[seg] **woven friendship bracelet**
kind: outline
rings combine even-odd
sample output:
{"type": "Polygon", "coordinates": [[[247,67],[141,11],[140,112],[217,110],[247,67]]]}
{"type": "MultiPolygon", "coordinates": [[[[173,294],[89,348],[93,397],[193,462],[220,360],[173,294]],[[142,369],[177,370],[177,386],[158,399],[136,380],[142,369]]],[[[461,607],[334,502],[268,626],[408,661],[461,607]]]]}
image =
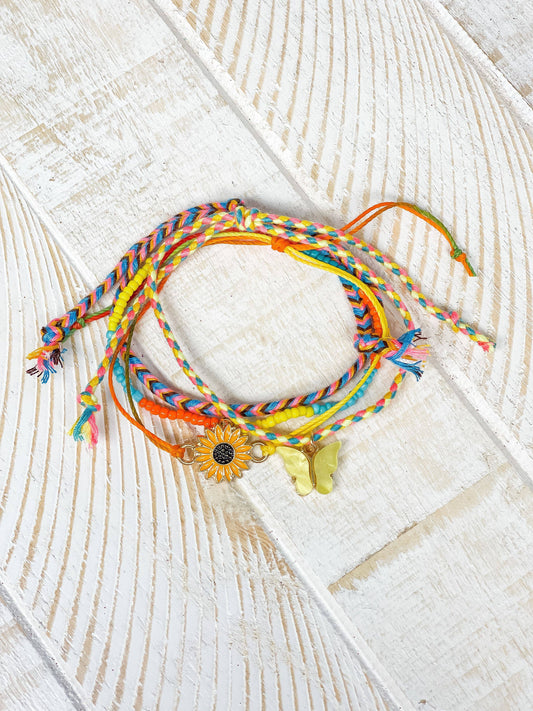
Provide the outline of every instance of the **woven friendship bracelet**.
{"type": "Polygon", "coordinates": [[[64,342],[76,331],[101,318],[108,317],[107,343],[103,359],[78,399],[83,409],[70,434],[94,447],[99,437],[95,414],[101,409],[94,393],[106,375],[112,398],[119,411],[157,446],[189,465],[196,462],[207,477],[220,481],[240,477],[251,462],[260,462],[275,452],[281,455],[299,494],[304,495],[315,489],[322,494],[331,492],[340,441],[321,446],[325,437],[381,411],[391,402],[408,373],[420,379],[428,350],[404,303],[393,287],[370,269],[349,248],[364,252],[400,279],[412,297],[432,315],[468,337],[488,352],[496,345],[453,312],[448,313],[423,296],[406,271],[373,246],[358,238],[357,234],[367,223],[391,208],[405,209],[431,225],[449,241],[451,258],[461,262],[470,276],[476,276],[467,258],[445,226],[431,214],[409,203],[385,202],[369,208],[342,229],[247,208],[238,198],[226,202],[200,205],[178,214],[131,247],[104,281],[63,316],[55,319],[41,329],[43,345],[27,356],[37,363],[26,372],[38,375],[44,384],[63,362],[64,342]],[[170,327],[158,295],[175,268],[201,247],[215,244],[269,246],[303,263],[338,275],[349,302],[355,319],[354,364],[329,386],[310,393],[262,403],[227,403],[219,398],[188,362],[170,327]],[[179,366],[199,391],[200,398],[190,398],[157,379],[130,348],[137,322],[151,309],[179,366]],[[205,428],[192,444],[175,444],[162,439],[144,425],[138,410],[145,410],[166,419],[181,419],[205,428]],[[384,358],[399,367],[387,392],[372,405],[344,415],[366,392],[384,358]],[[400,313],[407,330],[396,338],[390,333],[384,305],[389,301],[400,313]],[[275,430],[279,423],[303,416],[308,422],[287,433],[275,430]],[[115,288],[113,305],[99,311],[90,311],[103,296],[115,288]],[[115,391],[114,380],[123,387],[129,410],[121,403],[115,391]],[[337,399],[329,399],[348,385],[348,393],[337,399]]]}

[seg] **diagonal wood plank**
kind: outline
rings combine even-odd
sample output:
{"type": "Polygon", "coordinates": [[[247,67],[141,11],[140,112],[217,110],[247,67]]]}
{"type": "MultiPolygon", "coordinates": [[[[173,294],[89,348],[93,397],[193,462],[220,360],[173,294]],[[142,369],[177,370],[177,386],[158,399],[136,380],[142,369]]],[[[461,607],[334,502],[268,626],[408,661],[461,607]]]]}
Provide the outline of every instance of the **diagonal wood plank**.
{"type": "Polygon", "coordinates": [[[1,599],[0,604],[0,709],[7,711],[44,711],[52,706],[59,711],[68,711],[81,707],[71,701],[57,679],[27,638],[24,631],[1,599]]]}
{"type": "Polygon", "coordinates": [[[431,208],[448,224],[471,256],[481,279],[470,281],[459,267],[449,268],[445,246],[436,244],[430,231],[404,216],[390,216],[366,236],[408,268],[435,302],[456,305],[497,340],[499,347],[490,360],[436,327],[424,326],[438,344],[437,360],[525,470],[532,468],[533,420],[532,373],[531,272],[532,196],[531,131],[533,113],[524,105],[519,117],[508,108],[509,95],[501,93],[447,36],[423,3],[406,1],[349,3],[228,3],[196,0],[153,0],[165,18],[241,109],[330,222],[339,224],[381,199],[406,199],[431,208]]]}
{"type": "MultiPolygon", "coordinates": [[[[2,258],[2,363],[6,371],[1,398],[5,415],[0,424],[0,578],[8,580],[16,602],[51,647],[63,673],[81,687],[94,708],[223,709],[245,707],[334,709],[380,710],[401,708],[393,699],[387,675],[375,676],[379,665],[362,641],[359,650],[328,610],[290,569],[243,498],[223,487],[206,488],[198,476],[165,455],[160,456],[114,415],[107,419],[104,445],[94,456],[76,446],[66,434],[66,424],[75,417],[74,394],[87,376],[87,364],[104,342],[103,328],[83,335],[80,343],[69,343],[69,362],[51,389],[25,377],[21,363],[47,310],[72,301],[83,285],[5,173],[0,174],[0,226],[2,258]]],[[[41,680],[50,705],[56,698],[41,680]]],[[[34,688],[36,709],[39,690],[34,688]]]]}
{"type": "Polygon", "coordinates": [[[332,585],[330,589],[343,605],[350,609],[373,649],[392,671],[404,680],[406,692],[425,709],[482,709],[486,711],[529,707],[533,696],[531,620],[533,572],[522,564],[530,556],[533,543],[533,493],[519,483],[508,467],[503,467],[482,480],[332,585]],[[512,640],[507,638],[505,630],[513,629],[512,640]]]}
{"type": "Polygon", "coordinates": [[[438,0],[446,9],[529,104],[533,106],[533,52],[532,48],[533,18],[533,8],[530,3],[514,0],[504,3],[491,2],[485,3],[477,0],[466,2],[462,0],[438,0]]]}
{"type": "MultiPolygon", "coordinates": [[[[336,220],[349,211],[350,200],[361,200],[361,185],[370,185],[365,200],[397,187],[394,181],[400,178],[407,194],[421,195],[430,179],[431,199],[449,209],[452,197],[445,189],[451,180],[458,195],[465,191],[460,175],[472,186],[483,173],[487,133],[473,141],[466,128],[476,113],[454,118],[443,89],[436,109],[430,102],[435,98],[418,76],[410,77],[404,40],[414,45],[424,19],[399,5],[374,9],[364,6],[346,11],[371,35],[369,44],[378,62],[372,68],[363,43],[353,42],[340,31],[333,36],[358,49],[361,63],[368,62],[373,74],[360,67],[363,94],[351,78],[345,85],[352,93],[342,106],[360,105],[361,125],[350,124],[353,138],[345,145],[339,141],[348,127],[349,112],[344,112],[341,131],[338,116],[321,108],[293,130],[287,121],[289,114],[299,122],[310,95],[309,75],[299,74],[289,87],[297,87],[297,96],[284,115],[277,106],[291,95],[283,86],[269,94],[263,86],[254,95],[243,93],[237,109],[253,117],[255,132],[265,129],[263,143],[272,150],[282,146],[275,163],[235,119],[235,114],[170,35],[143,6],[120,7],[130,47],[134,13],[142,19],[142,31],[154,42],[153,55],[134,56],[123,74],[113,72],[89,46],[90,70],[80,83],[75,71],[63,71],[66,81],[60,88],[54,87],[55,65],[36,61],[35,48],[48,57],[54,53],[46,51],[63,37],[68,22],[73,36],[85,23],[81,10],[77,18],[58,10],[55,23],[43,29],[30,12],[39,13],[35,6],[25,8],[33,28],[32,45],[12,28],[24,72],[33,74],[40,97],[31,107],[36,123],[15,137],[9,134],[2,144],[9,160],[62,227],[65,252],[91,281],[103,274],[103,262],[117,257],[138,236],[176,209],[205,199],[229,197],[228,190],[266,208],[313,217],[319,212],[336,220]],[[306,202],[301,192],[294,191],[278,169],[280,160],[288,167],[314,199],[314,205],[306,202]],[[386,17],[400,22],[381,56],[379,40],[386,17]],[[449,166],[437,150],[451,148],[450,127],[458,131],[455,158],[449,166]],[[401,59],[398,70],[405,85],[387,71],[397,51],[401,59]],[[345,181],[352,154],[344,149],[357,150],[358,171],[345,181]],[[280,119],[278,136],[287,131],[287,145],[280,144],[268,123],[280,119]],[[436,121],[439,128],[433,146],[424,131],[436,121]],[[328,149],[338,130],[334,163],[327,164],[328,149]],[[271,98],[266,128],[261,113],[265,96],[271,98]],[[400,111],[396,100],[416,113],[414,121],[400,111]],[[183,94],[174,95],[177,79],[187,88],[183,94]],[[473,154],[477,163],[473,172],[464,171],[473,154]],[[379,138],[387,135],[391,140],[384,152],[379,138]],[[43,180],[43,155],[49,169],[48,180],[43,180]],[[400,127],[386,116],[403,116],[400,127]],[[415,151],[418,134],[423,138],[421,151],[415,151]],[[45,99],[52,86],[55,103],[45,99]],[[381,176],[387,167],[388,182],[381,184],[381,176]],[[368,162],[368,138],[371,142],[372,162],[368,162]],[[315,153],[322,135],[326,143],[315,153]],[[337,210],[340,194],[346,203],[337,210]],[[356,184],[354,175],[367,176],[356,184]],[[198,115],[204,116],[204,124],[198,126],[198,115]],[[387,87],[379,87],[384,76],[387,87]],[[404,129],[409,142],[403,144],[404,129]]],[[[504,459],[488,435],[481,429],[438,372],[428,370],[426,382],[408,385],[402,411],[344,440],[352,446],[344,456],[338,479],[340,495],[332,502],[296,500],[284,473],[273,459],[264,470],[255,469],[243,487],[263,515],[275,517],[274,537],[286,535],[297,551],[297,560],[324,576],[322,581],[329,584],[407,529],[489,473],[500,472],[504,459]],[[441,433],[452,419],[451,435],[470,451],[468,467],[450,453],[441,433]],[[375,435],[381,442],[390,438],[390,450],[376,466],[374,452],[364,446],[375,435]],[[421,411],[434,427],[419,450],[419,425],[414,415],[421,411]],[[394,461],[396,444],[400,444],[405,462],[394,461]],[[426,459],[433,450],[435,467],[428,470],[426,459]],[[432,394],[437,392],[440,407],[432,407],[432,394]],[[385,476],[388,490],[382,496],[380,482],[385,476]],[[358,487],[360,476],[360,471],[369,472],[358,487]],[[411,428],[401,426],[406,416],[411,428]]],[[[263,256],[246,252],[236,258],[220,252],[215,256],[204,255],[169,288],[169,304],[179,304],[180,312],[168,310],[183,327],[180,335],[210,381],[233,397],[286,394],[288,387],[312,387],[320,377],[325,383],[337,376],[339,358],[349,357],[350,329],[349,313],[339,290],[328,281],[303,272],[279,258],[268,271],[263,256]],[[245,308],[251,288],[259,291],[261,308],[262,324],[245,308]],[[221,335],[211,317],[213,303],[226,304],[224,330],[221,335]],[[204,287],[194,303],[192,285],[200,273],[204,287]],[[280,358],[286,358],[287,368],[270,367],[280,358]],[[186,327],[197,314],[195,333],[186,327]],[[287,323],[298,324],[287,337],[287,323]]],[[[436,259],[416,261],[428,234],[418,229],[412,249],[405,246],[405,220],[394,222],[389,242],[401,262],[408,256],[415,271],[423,270],[430,293],[440,293],[453,303],[464,283],[457,269],[450,283],[448,263],[436,282],[426,277],[437,274],[436,259]]],[[[99,676],[97,699],[126,698],[136,672],[127,671],[136,663],[135,651],[139,630],[124,641],[115,635],[104,651],[105,663],[120,664],[120,680],[116,698],[99,676]]],[[[328,63],[313,59],[313,37],[320,52],[325,47],[311,13],[305,13],[302,41],[308,61],[300,64],[314,68],[316,86],[324,85],[322,71],[330,72],[328,63]]],[[[466,362],[475,356],[469,347],[436,331],[431,340],[440,344],[436,354],[449,365],[454,357],[466,362]]],[[[269,50],[258,65],[256,54],[248,55],[249,64],[243,75],[252,88],[254,81],[267,83],[273,75],[268,63],[277,55],[269,50]]],[[[446,42],[443,56],[458,60],[458,87],[465,91],[464,76],[474,76],[476,91],[485,99],[489,90],[446,42]]],[[[67,602],[77,600],[76,615],[69,618],[66,640],[86,623],[77,621],[87,574],[85,570],[74,594],[67,591],[67,602]]],[[[430,52],[427,67],[438,60],[430,40],[440,37],[437,26],[429,24],[433,35],[423,35],[419,51],[430,52]]],[[[88,335],[81,350],[83,366],[96,362],[98,352],[88,335]]],[[[502,289],[483,271],[490,293],[482,292],[485,311],[502,289]]],[[[84,558],[84,545],[77,532],[72,535],[72,564],[84,558]]],[[[515,171],[518,191],[522,196],[527,177],[514,162],[507,175],[515,171]]],[[[496,630],[495,644],[514,642],[512,629],[496,630]]],[[[56,311],[47,291],[43,320],[63,311],[64,303],[56,311]]],[[[152,355],[165,372],[171,372],[162,350],[156,345],[152,355]]],[[[190,657],[189,677],[205,658],[205,649],[190,657]]],[[[16,547],[9,558],[30,569],[24,552],[16,547]]],[[[48,589],[55,596],[54,622],[62,619],[61,594],[48,589]]],[[[482,291],[471,283],[463,301],[469,305],[482,291]]],[[[108,443],[109,470],[120,467],[117,454],[108,443]]],[[[466,689],[468,702],[483,670],[482,664],[466,689]]],[[[109,52],[127,40],[113,29],[114,42],[108,41],[109,52]]],[[[225,65],[211,62],[210,69],[221,83],[225,65]]],[[[401,665],[391,665],[400,683],[407,684],[401,665]]],[[[116,442],[118,436],[112,419],[106,442],[116,442]]],[[[262,19],[279,6],[258,5],[262,19]]],[[[526,142],[511,113],[507,113],[509,125],[526,142]]],[[[491,195],[488,180],[483,180],[478,196],[491,195]]],[[[15,100],[4,121],[8,126],[18,107],[15,100]]],[[[150,456],[139,456],[140,467],[153,467],[150,456]]],[[[222,25],[227,37],[240,35],[224,21],[222,25]]],[[[67,391],[75,392],[80,385],[81,381],[66,381],[67,391]]],[[[526,574],[529,563],[522,555],[516,565],[526,574]]],[[[330,98],[333,94],[340,75],[332,71],[330,98]]],[[[137,610],[144,600],[139,591],[130,607],[137,610]]],[[[144,544],[136,543],[136,560],[143,560],[144,544]]],[[[443,264],[447,256],[441,245],[434,247],[443,264]]],[[[62,645],[70,652],[79,642],[79,637],[62,645]]],[[[476,379],[484,372],[483,360],[474,367],[476,379]]],[[[96,26],[106,47],[104,22],[96,26]]],[[[129,517],[142,519],[142,503],[129,517]]],[[[253,41],[243,24],[242,43],[253,41]]],[[[286,23],[286,36],[301,36],[286,23]]],[[[110,505],[113,512],[123,499],[118,495],[110,505]]],[[[503,110],[493,92],[493,111],[503,110]]],[[[281,693],[270,679],[269,694],[281,693]]],[[[220,16],[241,19],[231,13],[233,6],[220,16]]],[[[25,94],[19,95],[17,104],[24,109],[25,94]]],[[[346,612],[353,618],[352,602],[347,601],[346,612]]],[[[529,323],[521,315],[514,320],[520,325],[529,323]]],[[[483,231],[487,232],[487,216],[482,213],[483,231]]],[[[483,417],[493,412],[483,402],[483,417]]],[[[428,624],[426,642],[430,645],[432,630],[428,624]]],[[[464,213],[455,226],[464,228],[464,213]]],[[[219,27],[215,14],[211,33],[219,27]]],[[[89,675],[86,654],[83,675],[89,675]]],[[[153,589],[160,595],[161,585],[154,583],[153,589]]],[[[272,41],[279,41],[279,34],[271,32],[272,41]]],[[[160,492],[160,485],[155,485],[154,500],[160,492]]],[[[196,4],[194,12],[209,9],[196,4]]],[[[19,579],[16,566],[9,573],[19,579]]],[[[265,47],[256,41],[254,52],[265,47]]],[[[81,283],[74,293],[85,293],[81,283]]],[[[149,323],[143,338],[151,335],[149,323]]],[[[108,586],[103,581],[99,597],[108,586]]],[[[222,6],[211,2],[211,11],[222,6]]],[[[206,30],[203,43],[212,37],[206,30]]],[[[297,619],[294,611],[285,620],[297,619]]],[[[316,87],[312,101],[321,94],[316,87]]],[[[74,55],[73,67],[81,61],[74,55]]],[[[226,79],[227,91],[234,85],[226,79]]],[[[446,658],[441,669],[449,669],[446,658]]],[[[78,524],[83,535],[83,519],[78,524]]],[[[444,696],[448,689],[436,690],[444,696]]],[[[207,43],[204,53],[212,51],[207,43]]]]}

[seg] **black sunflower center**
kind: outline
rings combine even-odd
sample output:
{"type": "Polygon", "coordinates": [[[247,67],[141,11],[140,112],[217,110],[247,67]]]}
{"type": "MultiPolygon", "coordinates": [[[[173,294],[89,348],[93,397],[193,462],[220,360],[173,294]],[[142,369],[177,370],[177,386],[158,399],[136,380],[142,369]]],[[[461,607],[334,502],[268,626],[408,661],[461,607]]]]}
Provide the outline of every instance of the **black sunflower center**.
{"type": "Polygon", "coordinates": [[[216,445],[213,450],[212,455],[215,462],[220,465],[227,465],[234,459],[235,455],[235,450],[233,446],[228,443],[224,442],[216,445]]]}

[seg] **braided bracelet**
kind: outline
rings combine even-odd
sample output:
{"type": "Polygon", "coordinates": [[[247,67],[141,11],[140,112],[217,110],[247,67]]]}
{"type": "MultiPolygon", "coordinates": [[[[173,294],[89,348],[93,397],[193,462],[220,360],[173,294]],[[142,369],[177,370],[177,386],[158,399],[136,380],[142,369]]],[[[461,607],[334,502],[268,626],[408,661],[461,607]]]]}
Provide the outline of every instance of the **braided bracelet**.
{"type": "Polygon", "coordinates": [[[367,254],[399,278],[410,293],[430,314],[466,335],[489,353],[496,344],[461,320],[456,312],[448,313],[424,297],[407,272],[374,247],[359,239],[356,233],[377,216],[394,207],[405,209],[430,224],[448,240],[452,258],[462,263],[469,276],[476,276],[467,258],[445,226],[431,214],[409,203],[384,202],[369,208],[342,229],[247,208],[239,199],[226,202],[204,204],[178,214],[131,247],[104,281],[64,315],[41,329],[43,345],[27,356],[37,363],[26,372],[38,375],[44,384],[63,362],[63,343],[75,332],[95,320],[109,316],[105,354],[94,375],[78,398],[84,410],[70,431],[76,440],[85,440],[93,447],[99,438],[95,415],[100,408],[94,392],[107,374],[112,399],[121,413],[156,445],[186,464],[198,463],[207,478],[226,479],[239,478],[251,462],[261,462],[275,452],[280,454],[299,494],[306,495],[314,488],[320,493],[331,492],[340,441],[319,447],[323,440],[339,430],[379,412],[391,402],[408,372],[420,379],[428,350],[404,303],[395,290],[349,250],[350,246],[367,254]],[[175,267],[201,247],[214,244],[266,245],[301,262],[338,275],[352,309],[356,327],[354,337],[355,360],[352,366],[328,387],[306,394],[269,402],[229,404],[220,399],[189,364],[168,323],[158,296],[175,267]],[[130,348],[135,327],[147,310],[151,308],[179,365],[203,397],[197,400],[178,392],[154,376],[130,348]],[[166,419],[181,419],[204,428],[203,436],[198,435],[193,443],[175,444],[162,439],[144,426],[137,407],[166,419]],[[356,404],[369,387],[384,358],[399,368],[387,392],[372,405],[348,415],[339,414],[356,404]],[[384,295],[399,310],[407,330],[397,338],[391,335],[384,307],[384,295]],[[279,423],[298,417],[308,418],[306,423],[285,434],[272,428],[279,423]],[[89,314],[94,304],[116,287],[112,306],[89,314]],[[115,392],[114,379],[122,385],[131,412],[127,411],[115,392]],[[338,400],[328,399],[350,383],[349,392],[338,400]]]}

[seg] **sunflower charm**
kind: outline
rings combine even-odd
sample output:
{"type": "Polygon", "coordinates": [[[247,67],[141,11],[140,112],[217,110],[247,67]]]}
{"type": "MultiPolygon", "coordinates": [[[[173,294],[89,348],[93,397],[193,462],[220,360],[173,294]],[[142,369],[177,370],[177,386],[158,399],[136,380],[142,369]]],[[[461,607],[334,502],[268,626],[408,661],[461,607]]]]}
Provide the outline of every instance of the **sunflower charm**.
{"type": "Polygon", "coordinates": [[[218,483],[224,478],[230,481],[232,477],[242,477],[241,470],[248,469],[248,461],[260,461],[252,454],[252,444],[248,443],[248,437],[244,432],[227,421],[223,421],[212,429],[205,430],[204,436],[198,436],[198,442],[195,446],[195,461],[200,464],[200,469],[206,472],[206,478],[216,477],[218,483]]]}

